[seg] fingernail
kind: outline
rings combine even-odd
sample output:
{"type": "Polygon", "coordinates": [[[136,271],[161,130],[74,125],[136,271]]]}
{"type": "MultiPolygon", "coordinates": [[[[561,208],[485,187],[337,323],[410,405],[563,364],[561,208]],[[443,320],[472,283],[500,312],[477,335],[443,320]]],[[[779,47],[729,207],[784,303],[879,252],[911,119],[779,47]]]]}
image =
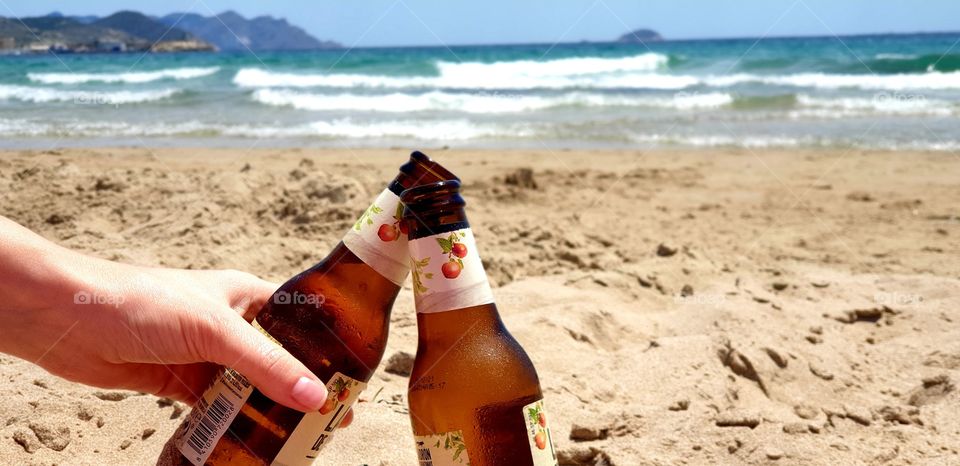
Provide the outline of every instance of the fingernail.
{"type": "Polygon", "coordinates": [[[327,388],[316,381],[306,377],[301,377],[294,386],[291,394],[293,399],[300,403],[310,410],[319,410],[323,405],[327,397],[327,388]]]}

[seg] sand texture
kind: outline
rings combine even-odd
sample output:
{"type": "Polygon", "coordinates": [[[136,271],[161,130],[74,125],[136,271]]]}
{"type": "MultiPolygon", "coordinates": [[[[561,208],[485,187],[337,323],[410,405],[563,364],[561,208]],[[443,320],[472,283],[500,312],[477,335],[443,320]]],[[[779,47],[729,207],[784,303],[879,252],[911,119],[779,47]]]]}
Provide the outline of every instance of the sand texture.
{"type": "MultiPolygon", "coordinates": [[[[505,322],[537,365],[563,464],[622,465],[665,464],[960,464],[960,156],[944,153],[834,151],[732,150],[619,152],[558,151],[512,152],[435,151],[430,154],[463,177],[470,219],[505,322]]],[[[187,268],[236,268],[280,282],[323,257],[406,158],[405,150],[320,151],[302,150],[72,149],[59,151],[21,151],[0,153],[0,203],[3,214],[68,247],[113,260],[187,268]]],[[[151,464],[190,408],[148,395],[91,388],[61,380],[27,362],[0,355],[0,462],[7,464],[151,464]]],[[[387,355],[358,406],[355,424],[339,433],[318,464],[416,465],[405,402],[407,377],[383,370],[392,355],[416,352],[416,323],[409,281],[396,301],[387,355]]]]}

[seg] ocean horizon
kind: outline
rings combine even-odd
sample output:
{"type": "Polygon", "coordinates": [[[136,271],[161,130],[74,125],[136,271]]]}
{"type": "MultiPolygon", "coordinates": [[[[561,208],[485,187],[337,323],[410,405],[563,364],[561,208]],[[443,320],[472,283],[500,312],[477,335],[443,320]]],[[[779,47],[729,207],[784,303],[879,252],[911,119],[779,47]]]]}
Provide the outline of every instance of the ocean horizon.
{"type": "Polygon", "coordinates": [[[713,147],[852,147],[870,149],[957,150],[960,146],[960,48],[960,32],[832,37],[782,37],[762,39],[695,39],[640,44],[598,43],[468,45],[445,47],[388,47],[292,52],[146,54],[82,54],[0,57],[0,133],[6,147],[28,148],[101,146],[310,147],[608,148],[713,147]]]}

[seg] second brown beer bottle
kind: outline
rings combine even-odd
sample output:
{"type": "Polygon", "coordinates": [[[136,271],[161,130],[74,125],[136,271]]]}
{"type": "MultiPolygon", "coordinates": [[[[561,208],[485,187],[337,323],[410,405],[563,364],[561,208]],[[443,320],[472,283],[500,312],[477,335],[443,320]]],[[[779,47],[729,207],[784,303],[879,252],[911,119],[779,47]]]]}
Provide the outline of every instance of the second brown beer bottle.
{"type": "Polygon", "coordinates": [[[254,325],[299,360],[325,383],[329,394],[326,405],[317,412],[305,413],[275,403],[253,387],[242,375],[230,369],[223,371],[204,394],[167,448],[177,448],[177,452],[163,452],[176,456],[175,463],[183,465],[310,465],[367,384],[383,355],[387,339],[391,308],[408,273],[406,239],[399,194],[413,186],[450,178],[455,176],[420,152],[414,152],[395,178],[326,258],[283,284],[255,318],[254,325]]]}
{"type": "Polygon", "coordinates": [[[499,315],[464,209],[465,203],[459,192],[460,184],[455,179],[406,190],[402,195],[409,234],[409,248],[418,327],[418,349],[408,389],[409,409],[420,466],[443,466],[455,465],[492,466],[557,465],[551,436],[550,421],[544,409],[543,396],[535,368],[522,348],[506,329],[499,315]]]}

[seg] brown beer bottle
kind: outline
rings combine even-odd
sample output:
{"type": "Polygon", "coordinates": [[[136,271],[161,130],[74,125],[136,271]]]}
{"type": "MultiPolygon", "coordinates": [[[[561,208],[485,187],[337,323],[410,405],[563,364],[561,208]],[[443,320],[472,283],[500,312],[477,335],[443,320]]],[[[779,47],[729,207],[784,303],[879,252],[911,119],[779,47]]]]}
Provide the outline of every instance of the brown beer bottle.
{"type": "Polygon", "coordinates": [[[366,385],[382,358],[387,340],[391,308],[408,271],[406,240],[399,194],[416,185],[456,177],[421,152],[414,152],[397,176],[362,215],[341,241],[325,259],[282,284],[252,323],[288,351],[328,385],[328,401],[318,412],[304,413],[273,402],[255,388],[240,374],[230,369],[223,370],[204,394],[167,447],[179,452],[164,452],[160,459],[171,456],[181,465],[310,465],[366,385]]]}
{"type": "Polygon", "coordinates": [[[552,443],[549,420],[544,410],[543,397],[535,369],[525,352],[504,326],[497,309],[464,209],[465,203],[459,192],[460,182],[451,180],[413,188],[403,192],[404,220],[408,225],[410,258],[418,321],[418,348],[408,392],[410,414],[420,466],[459,465],[484,466],[557,465],[552,443]]]}

